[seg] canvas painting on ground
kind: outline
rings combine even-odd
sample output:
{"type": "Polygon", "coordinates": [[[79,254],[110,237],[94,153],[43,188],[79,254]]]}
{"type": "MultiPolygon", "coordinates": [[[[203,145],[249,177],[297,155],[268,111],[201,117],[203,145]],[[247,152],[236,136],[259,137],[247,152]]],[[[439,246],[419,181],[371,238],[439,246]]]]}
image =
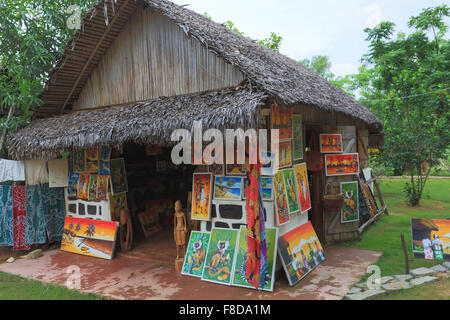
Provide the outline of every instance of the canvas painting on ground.
{"type": "Polygon", "coordinates": [[[193,176],[192,199],[191,218],[193,220],[209,220],[211,213],[212,184],[212,173],[194,173],[193,176]]]}
{"type": "Polygon", "coordinates": [[[293,153],[293,160],[298,160],[303,159],[303,136],[302,119],[302,115],[300,114],[293,114],[292,119],[293,141],[293,147],[292,145],[293,153]]]}
{"type": "Polygon", "coordinates": [[[411,218],[413,256],[416,258],[421,258],[429,260],[441,260],[450,261],[450,220],[438,219],[427,219],[411,218]]]}
{"type": "Polygon", "coordinates": [[[86,173],[82,173],[79,175],[78,192],[78,198],[81,199],[88,200],[88,192],[90,180],[90,174],[86,173]]]}
{"type": "Polygon", "coordinates": [[[339,153],[343,152],[342,139],[342,138],[341,134],[320,134],[320,152],[325,153],[339,153]]]}
{"type": "MultiPolygon", "coordinates": [[[[232,285],[255,289],[255,287],[248,282],[246,278],[247,250],[247,230],[246,226],[241,226],[239,237],[237,254],[235,262],[232,285]]],[[[266,228],[266,237],[267,259],[267,267],[263,290],[269,291],[273,291],[274,281],[274,277],[276,266],[277,241],[278,239],[278,228],[266,228]]]]}
{"type": "Polygon", "coordinates": [[[325,164],[326,176],[333,176],[344,175],[359,174],[359,153],[351,153],[347,154],[325,154],[325,164]]]}
{"type": "Polygon", "coordinates": [[[91,174],[90,177],[90,179],[88,191],[88,200],[92,201],[96,201],[98,200],[97,198],[98,180],[98,175],[96,174],[91,174]]]}
{"type": "Polygon", "coordinates": [[[109,181],[109,175],[105,175],[101,174],[99,175],[98,176],[97,195],[97,199],[100,200],[107,200],[109,181]]]}
{"type": "Polygon", "coordinates": [[[237,251],[237,245],[239,230],[234,229],[212,228],[211,235],[206,256],[205,264],[202,275],[202,280],[229,285],[231,284],[234,262],[237,251]]]}
{"type": "Polygon", "coordinates": [[[279,168],[282,168],[287,167],[292,165],[292,143],[291,139],[286,141],[279,141],[279,150],[278,154],[279,158],[278,163],[279,168]]]}
{"type": "Polygon", "coordinates": [[[226,176],[228,177],[220,176],[216,176],[214,184],[214,199],[229,200],[241,200],[242,195],[243,183],[244,177],[238,177],[226,176]]]}
{"type": "Polygon", "coordinates": [[[86,151],[86,171],[89,172],[98,172],[99,168],[99,165],[98,148],[93,147],[95,148],[87,148],[86,151]]]}
{"type": "Polygon", "coordinates": [[[313,228],[311,222],[308,222],[279,237],[278,242],[278,253],[290,285],[292,286],[299,282],[304,276],[310,272],[320,263],[325,260],[325,255],[323,249],[313,228]]]}
{"type": "Polygon", "coordinates": [[[99,172],[100,174],[109,175],[110,173],[110,157],[111,149],[107,147],[101,147],[99,150],[99,172]]]}
{"type": "Polygon", "coordinates": [[[124,160],[123,158],[119,158],[117,159],[113,159],[110,161],[111,179],[111,189],[113,194],[123,193],[124,192],[128,192],[128,186],[126,173],[124,160]]]}
{"type": "Polygon", "coordinates": [[[294,166],[294,169],[297,186],[299,198],[300,208],[301,212],[304,212],[312,208],[311,207],[310,190],[308,181],[307,168],[306,163],[301,163],[294,166]]]}
{"type": "Polygon", "coordinates": [[[272,129],[279,129],[279,140],[288,139],[292,139],[292,121],[293,109],[292,107],[288,108],[282,108],[277,105],[272,105],[272,129]]]}
{"type": "Polygon", "coordinates": [[[340,182],[340,191],[344,196],[344,202],[341,211],[341,222],[344,223],[356,221],[359,221],[359,206],[358,181],[353,181],[349,182],[340,182]]]}
{"type": "Polygon", "coordinates": [[[110,211],[112,219],[117,221],[119,218],[120,210],[124,208],[127,208],[127,194],[125,193],[118,194],[114,195],[110,193],[108,193],[110,206],[110,211]]]}
{"type": "Polygon", "coordinates": [[[68,193],[68,197],[71,198],[77,198],[78,196],[78,189],[79,177],[79,173],[71,172],[70,171],[69,176],[68,193]]]}
{"type": "Polygon", "coordinates": [[[185,258],[181,274],[188,275],[198,277],[202,277],[203,269],[206,257],[206,252],[208,248],[210,237],[210,233],[196,231],[192,231],[190,237],[188,245],[186,251],[185,258]]]}
{"type": "Polygon", "coordinates": [[[64,228],[61,244],[61,249],[64,251],[106,259],[113,259],[116,238],[118,226],[117,222],[88,219],[75,218],[67,216],[65,219],[64,228]]]}
{"type": "Polygon", "coordinates": [[[282,170],[288,203],[289,213],[291,214],[299,211],[300,207],[299,204],[297,186],[295,179],[294,169],[290,168],[282,170]]]}
{"type": "Polygon", "coordinates": [[[290,218],[289,215],[289,210],[284,179],[282,171],[279,171],[275,174],[273,182],[274,186],[275,206],[277,222],[278,225],[282,225],[288,222],[290,218]]]}
{"type": "Polygon", "coordinates": [[[86,171],[86,157],[85,150],[83,149],[74,149],[73,152],[73,171],[76,172],[82,172],[86,171]]]}

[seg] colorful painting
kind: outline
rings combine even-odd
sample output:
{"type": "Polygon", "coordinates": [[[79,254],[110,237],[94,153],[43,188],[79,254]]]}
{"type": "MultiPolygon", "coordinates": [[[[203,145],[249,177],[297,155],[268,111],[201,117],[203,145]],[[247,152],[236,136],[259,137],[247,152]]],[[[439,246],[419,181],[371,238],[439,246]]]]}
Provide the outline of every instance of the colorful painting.
{"type": "Polygon", "coordinates": [[[202,275],[202,280],[223,284],[230,285],[232,278],[234,262],[237,251],[237,244],[239,231],[234,229],[213,228],[211,234],[205,261],[205,264],[202,275]]]}
{"type": "Polygon", "coordinates": [[[91,174],[90,176],[90,180],[88,190],[88,200],[93,201],[98,201],[97,197],[98,175],[96,174],[91,174]]]}
{"type": "Polygon", "coordinates": [[[124,192],[128,192],[128,186],[126,173],[124,159],[122,158],[117,158],[119,159],[114,159],[110,161],[111,179],[111,189],[113,194],[123,193],[124,192]]]}
{"type": "Polygon", "coordinates": [[[341,222],[344,223],[348,222],[359,221],[359,204],[358,183],[356,180],[351,182],[340,182],[340,191],[344,196],[344,201],[343,206],[341,210],[341,222]]]}
{"type": "Polygon", "coordinates": [[[65,219],[64,228],[61,244],[61,250],[74,253],[95,257],[107,259],[112,259],[114,254],[115,244],[117,234],[118,224],[117,222],[77,218],[67,216],[65,219]]]}
{"type": "Polygon", "coordinates": [[[83,149],[74,149],[73,152],[73,171],[76,172],[82,172],[86,171],[86,157],[85,150],[83,149]]]}
{"type": "Polygon", "coordinates": [[[291,139],[286,141],[279,141],[279,151],[278,156],[279,154],[279,159],[278,168],[280,168],[287,167],[292,165],[292,143],[291,139]]]}
{"type": "Polygon", "coordinates": [[[350,153],[348,154],[329,154],[325,155],[325,166],[326,176],[350,175],[355,174],[359,174],[359,153],[350,153]]]}
{"type": "Polygon", "coordinates": [[[438,219],[425,219],[411,218],[412,236],[412,244],[413,254],[415,258],[421,258],[431,260],[450,261],[450,220],[438,219]]]}
{"type": "Polygon", "coordinates": [[[310,221],[280,236],[278,242],[278,252],[290,285],[292,286],[299,282],[304,276],[310,272],[320,263],[325,260],[325,256],[324,251],[310,221]]]}
{"type": "Polygon", "coordinates": [[[186,252],[185,258],[183,266],[181,273],[187,275],[198,277],[202,276],[206,256],[206,252],[208,248],[210,237],[210,233],[196,231],[192,231],[190,237],[186,252]]]}
{"type": "Polygon", "coordinates": [[[99,150],[99,173],[105,175],[109,175],[110,173],[110,157],[111,149],[108,147],[101,147],[99,150]]]}
{"type": "Polygon", "coordinates": [[[79,173],[71,172],[70,171],[69,176],[68,193],[68,197],[71,198],[77,198],[78,196],[78,189],[79,177],[79,173]]]}
{"type": "Polygon", "coordinates": [[[191,215],[191,220],[210,220],[211,208],[212,186],[212,173],[194,173],[193,176],[192,202],[191,215]]]}
{"type": "Polygon", "coordinates": [[[325,153],[343,153],[342,138],[341,134],[320,134],[320,152],[325,153]]]}
{"type": "Polygon", "coordinates": [[[138,213],[138,218],[143,231],[145,237],[148,237],[155,233],[156,230],[160,230],[158,227],[159,217],[159,213],[162,211],[157,211],[157,208],[153,207],[143,212],[138,213]]]}
{"type": "Polygon", "coordinates": [[[276,161],[277,157],[277,153],[275,152],[266,152],[261,154],[263,163],[262,166],[261,171],[261,175],[272,176],[275,174],[276,161]]]}
{"type": "Polygon", "coordinates": [[[97,196],[96,196],[98,200],[107,200],[109,180],[109,175],[105,175],[102,174],[98,175],[97,194],[97,196]]]}
{"type": "Polygon", "coordinates": [[[241,200],[242,195],[243,183],[244,177],[238,177],[226,176],[228,177],[220,176],[215,177],[214,190],[214,199],[229,200],[241,200]]]}
{"type": "Polygon", "coordinates": [[[241,164],[227,164],[226,167],[226,171],[227,175],[240,175],[245,176],[246,174],[246,172],[245,165],[241,164]]]}
{"type": "Polygon", "coordinates": [[[120,210],[128,207],[127,204],[127,198],[126,193],[123,193],[114,195],[110,193],[107,194],[109,195],[110,211],[112,220],[116,221],[119,220],[120,210]]]}
{"type": "Polygon", "coordinates": [[[262,197],[264,201],[272,201],[273,199],[273,178],[271,177],[260,177],[260,181],[262,194],[262,197]]]}
{"type": "Polygon", "coordinates": [[[295,178],[294,169],[290,168],[282,170],[283,174],[284,182],[286,188],[286,192],[288,203],[289,213],[291,214],[299,211],[300,207],[299,204],[297,186],[295,178]]]}
{"type": "Polygon", "coordinates": [[[275,175],[273,181],[274,186],[275,204],[276,215],[277,219],[277,223],[279,226],[284,224],[288,222],[290,218],[289,215],[289,210],[287,197],[285,185],[284,181],[283,172],[279,170],[275,175]]]}
{"type": "Polygon", "coordinates": [[[303,159],[303,136],[302,119],[302,115],[300,114],[294,114],[292,117],[293,142],[293,147],[292,145],[293,153],[293,160],[298,160],[303,159]]]}
{"type": "MultiPolygon", "coordinates": [[[[255,287],[248,282],[246,278],[247,250],[247,230],[246,226],[241,226],[239,237],[237,254],[234,267],[234,271],[232,281],[232,285],[255,289],[255,287]]],[[[274,275],[276,267],[276,258],[278,234],[278,228],[266,228],[267,265],[266,273],[263,290],[268,291],[273,291],[274,281],[275,283],[274,275]]]]}
{"type": "Polygon", "coordinates": [[[224,165],[222,164],[213,164],[208,166],[208,171],[213,174],[219,176],[223,176],[225,173],[224,165]]]}
{"type": "Polygon", "coordinates": [[[90,174],[86,173],[82,173],[79,175],[78,192],[78,198],[81,199],[88,200],[88,192],[90,180],[90,174]]]}
{"type": "Polygon", "coordinates": [[[86,171],[89,172],[98,172],[99,168],[99,161],[98,148],[94,147],[95,148],[88,148],[84,151],[86,151],[86,171]]]}
{"type": "Polygon", "coordinates": [[[276,105],[272,105],[272,129],[279,129],[279,140],[288,139],[292,139],[292,121],[293,109],[292,107],[288,108],[282,108],[276,105]]]}
{"type": "Polygon", "coordinates": [[[294,166],[294,169],[299,197],[300,207],[301,213],[311,209],[311,202],[309,185],[308,181],[307,168],[306,163],[302,163],[294,166]]]}

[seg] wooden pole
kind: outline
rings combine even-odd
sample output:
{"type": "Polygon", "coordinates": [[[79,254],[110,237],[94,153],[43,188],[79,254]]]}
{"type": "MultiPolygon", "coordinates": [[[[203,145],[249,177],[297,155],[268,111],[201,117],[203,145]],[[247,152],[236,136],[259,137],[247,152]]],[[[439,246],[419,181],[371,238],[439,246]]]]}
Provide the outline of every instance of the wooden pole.
{"type": "Polygon", "coordinates": [[[407,250],[405,243],[404,236],[405,235],[401,234],[401,238],[403,249],[405,260],[405,268],[406,274],[409,274],[409,260],[407,250]]]}

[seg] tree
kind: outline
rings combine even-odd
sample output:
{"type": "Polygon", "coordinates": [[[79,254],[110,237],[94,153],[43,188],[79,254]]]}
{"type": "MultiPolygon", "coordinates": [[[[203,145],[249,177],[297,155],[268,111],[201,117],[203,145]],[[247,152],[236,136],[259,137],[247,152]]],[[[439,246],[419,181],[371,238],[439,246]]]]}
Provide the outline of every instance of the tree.
{"type": "Polygon", "coordinates": [[[331,63],[328,56],[316,55],[309,59],[305,59],[298,61],[303,64],[307,67],[314,71],[328,81],[333,80],[334,80],[335,76],[330,70],[331,68],[331,63]]]}

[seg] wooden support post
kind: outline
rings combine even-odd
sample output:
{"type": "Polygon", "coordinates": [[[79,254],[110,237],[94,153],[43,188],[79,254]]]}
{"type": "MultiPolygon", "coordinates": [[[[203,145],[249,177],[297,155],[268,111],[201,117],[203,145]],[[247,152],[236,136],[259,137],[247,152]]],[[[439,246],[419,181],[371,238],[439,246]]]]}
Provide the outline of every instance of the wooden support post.
{"type": "Polygon", "coordinates": [[[401,233],[401,238],[403,249],[405,260],[405,274],[409,274],[409,260],[406,246],[403,233],[402,235],[401,233]]]}

